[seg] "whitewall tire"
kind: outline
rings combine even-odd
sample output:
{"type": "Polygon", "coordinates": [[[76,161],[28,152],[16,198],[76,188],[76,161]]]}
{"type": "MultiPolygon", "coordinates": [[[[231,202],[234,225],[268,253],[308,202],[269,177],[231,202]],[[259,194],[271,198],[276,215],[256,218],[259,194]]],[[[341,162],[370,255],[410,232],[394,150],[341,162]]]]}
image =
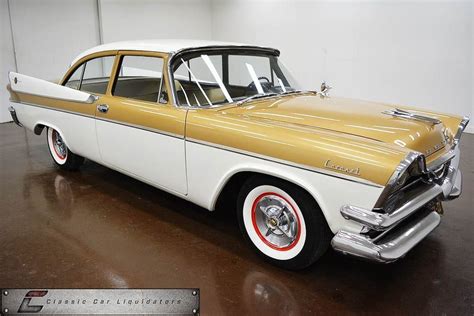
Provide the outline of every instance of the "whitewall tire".
{"type": "Polygon", "coordinates": [[[67,146],[59,132],[49,126],[46,133],[48,146],[50,154],[54,162],[58,166],[62,169],[71,170],[76,170],[84,163],[84,158],[71,152],[67,146]]]}
{"type": "Polygon", "coordinates": [[[292,184],[276,178],[264,176],[256,176],[249,179],[244,185],[239,195],[237,209],[240,228],[243,234],[257,252],[273,264],[289,269],[301,269],[307,267],[315,261],[324,253],[328,246],[332,235],[323,215],[316,202],[307,192],[292,184]]]}

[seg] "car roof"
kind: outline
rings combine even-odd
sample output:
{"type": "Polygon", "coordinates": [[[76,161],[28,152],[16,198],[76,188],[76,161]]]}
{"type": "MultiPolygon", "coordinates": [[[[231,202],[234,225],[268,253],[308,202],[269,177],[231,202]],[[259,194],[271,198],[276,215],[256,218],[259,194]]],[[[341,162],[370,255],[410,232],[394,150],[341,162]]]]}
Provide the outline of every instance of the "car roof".
{"type": "Polygon", "coordinates": [[[240,47],[262,48],[263,47],[252,45],[232,42],[228,42],[205,40],[172,39],[151,39],[149,40],[138,40],[114,42],[93,47],[81,53],[72,61],[71,65],[75,64],[80,59],[91,54],[104,51],[115,50],[131,50],[150,51],[168,53],[174,53],[182,50],[195,48],[216,47],[222,46],[223,47],[227,47],[231,46],[240,47]]]}

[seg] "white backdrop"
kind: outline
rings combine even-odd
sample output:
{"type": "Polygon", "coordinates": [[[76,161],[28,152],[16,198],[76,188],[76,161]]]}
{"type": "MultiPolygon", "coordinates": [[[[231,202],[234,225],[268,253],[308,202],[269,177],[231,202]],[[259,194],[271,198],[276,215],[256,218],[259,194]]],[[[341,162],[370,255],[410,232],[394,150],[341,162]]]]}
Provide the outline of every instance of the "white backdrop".
{"type": "Polygon", "coordinates": [[[3,0],[0,2],[1,36],[1,54],[0,73],[1,77],[0,82],[0,122],[3,122],[11,120],[10,116],[7,109],[8,107],[8,93],[5,87],[8,82],[8,71],[16,71],[15,60],[13,50],[13,45],[11,33],[9,13],[7,0],[3,0]]]}
{"type": "Polygon", "coordinates": [[[142,0],[137,1],[117,0],[100,0],[103,35],[104,43],[123,40],[170,38],[211,39],[211,6],[210,1],[202,0],[162,0],[158,1],[142,0]]]}
{"type": "MultiPolygon", "coordinates": [[[[147,38],[193,38],[237,41],[277,47],[281,50],[283,59],[304,87],[318,90],[321,81],[326,80],[333,86],[333,95],[412,105],[435,110],[474,116],[474,39],[474,1],[364,1],[358,2],[283,0],[138,0],[134,1],[118,0],[9,0],[18,70],[23,73],[47,79],[57,79],[63,74],[69,63],[80,51],[103,42],[147,38]]],[[[7,96],[5,89],[7,70],[14,70],[13,43],[9,26],[7,0],[0,0],[2,13],[2,77],[0,122],[10,118],[6,116],[7,96]]]]}

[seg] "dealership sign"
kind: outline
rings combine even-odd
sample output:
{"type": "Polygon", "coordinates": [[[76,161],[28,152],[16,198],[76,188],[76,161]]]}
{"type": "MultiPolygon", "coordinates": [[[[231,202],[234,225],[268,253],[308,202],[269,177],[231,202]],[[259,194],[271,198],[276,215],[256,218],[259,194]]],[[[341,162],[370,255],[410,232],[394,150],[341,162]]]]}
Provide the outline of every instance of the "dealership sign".
{"type": "Polygon", "coordinates": [[[198,289],[3,289],[1,297],[1,314],[6,315],[30,315],[35,314],[39,315],[52,314],[74,315],[81,314],[129,314],[164,315],[168,314],[187,315],[195,315],[199,313],[200,297],[198,289]]]}

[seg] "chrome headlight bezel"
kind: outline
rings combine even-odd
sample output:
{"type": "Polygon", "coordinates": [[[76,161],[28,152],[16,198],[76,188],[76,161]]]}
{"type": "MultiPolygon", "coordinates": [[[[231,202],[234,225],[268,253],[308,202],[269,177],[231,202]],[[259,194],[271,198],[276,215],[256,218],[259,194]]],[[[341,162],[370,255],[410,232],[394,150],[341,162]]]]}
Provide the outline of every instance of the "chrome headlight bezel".
{"type": "Polygon", "coordinates": [[[386,201],[387,201],[390,196],[399,191],[407,185],[418,179],[421,179],[423,174],[426,172],[426,165],[425,156],[418,152],[409,152],[403,160],[399,164],[394,171],[391,176],[375,205],[374,209],[382,210],[386,201]]]}
{"type": "Polygon", "coordinates": [[[458,145],[462,135],[470,120],[470,118],[466,116],[465,115],[459,124],[459,125],[455,135],[454,136],[454,147],[458,145]]]}

